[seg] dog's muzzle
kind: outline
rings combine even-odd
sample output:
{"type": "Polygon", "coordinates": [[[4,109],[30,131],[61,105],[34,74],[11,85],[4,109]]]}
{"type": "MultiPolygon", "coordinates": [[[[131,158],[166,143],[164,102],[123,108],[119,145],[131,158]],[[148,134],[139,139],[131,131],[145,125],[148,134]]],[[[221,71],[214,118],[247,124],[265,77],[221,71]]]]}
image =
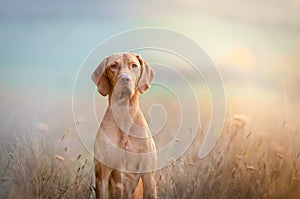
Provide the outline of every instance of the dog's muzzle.
{"type": "Polygon", "coordinates": [[[127,84],[129,84],[131,80],[131,78],[127,73],[123,73],[119,75],[119,81],[122,81],[122,83],[127,84]]]}
{"type": "Polygon", "coordinates": [[[119,81],[118,83],[120,84],[121,88],[120,93],[122,97],[127,96],[131,96],[133,93],[133,88],[132,79],[129,74],[125,73],[123,73],[118,76],[119,81]]]}

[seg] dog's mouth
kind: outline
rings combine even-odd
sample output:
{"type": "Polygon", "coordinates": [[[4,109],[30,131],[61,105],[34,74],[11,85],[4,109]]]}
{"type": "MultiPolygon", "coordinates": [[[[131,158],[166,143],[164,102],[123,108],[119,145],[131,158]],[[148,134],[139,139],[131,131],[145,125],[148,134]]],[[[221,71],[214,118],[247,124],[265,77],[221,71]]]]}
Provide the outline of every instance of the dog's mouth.
{"type": "Polygon", "coordinates": [[[121,90],[119,96],[121,98],[131,98],[133,94],[133,93],[132,89],[128,86],[124,86],[121,90]]]}
{"type": "Polygon", "coordinates": [[[129,83],[125,83],[127,84],[120,82],[118,82],[114,89],[114,93],[116,94],[117,98],[122,99],[129,99],[133,96],[134,92],[133,86],[129,83]]]}

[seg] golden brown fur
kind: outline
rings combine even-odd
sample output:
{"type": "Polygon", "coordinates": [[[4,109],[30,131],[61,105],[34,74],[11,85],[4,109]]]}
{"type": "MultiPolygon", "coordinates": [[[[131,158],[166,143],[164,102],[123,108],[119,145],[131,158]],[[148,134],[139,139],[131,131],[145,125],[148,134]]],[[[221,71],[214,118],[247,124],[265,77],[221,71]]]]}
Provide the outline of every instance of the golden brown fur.
{"type": "Polygon", "coordinates": [[[131,53],[117,53],[109,56],[104,59],[92,75],[92,79],[97,86],[100,94],[104,96],[108,95],[109,104],[97,134],[94,145],[95,159],[96,189],[96,196],[101,199],[112,198],[156,198],[156,184],[154,179],[156,162],[156,148],[147,124],[139,107],[139,101],[138,94],[146,91],[149,87],[154,76],[154,72],[147,63],[138,55],[131,53]]]}

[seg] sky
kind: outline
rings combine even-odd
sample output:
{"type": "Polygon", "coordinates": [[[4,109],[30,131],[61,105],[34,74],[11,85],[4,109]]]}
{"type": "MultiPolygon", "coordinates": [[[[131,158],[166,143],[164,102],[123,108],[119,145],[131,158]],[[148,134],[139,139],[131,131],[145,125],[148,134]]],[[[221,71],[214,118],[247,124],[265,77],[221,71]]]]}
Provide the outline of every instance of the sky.
{"type": "MultiPolygon", "coordinates": [[[[71,107],[70,103],[75,77],[81,65],[92,49],[109,37],[118,33],[136,28],[149,27],[155,27],[171,29],[187,36],[202,46],[218,68],[224,80],[229,102],[239,95],[249,95],[249,100],[258,93],[269,93],[257,104],[263,104],[274,96],[279,96],[283,89],[287,94],[289,102],[297,99],[300,82],[298,73],[299,69],[300,39],[300,0],[268,0],[264,1],[256,0],[250,1],[232,0],[224,1],[210,0],[200,1],[184,0],[148,1],[144,0],[136,1],[100,1],[94,0],[82,1],[76,0],[72,1],[64,0],[43,1],[31,0],[24,1],[18,0],[0,0],[0,90],[1,94],[0,103],[2,124],[6,124],[1,131],[24,130],[39,122],[47,121],[47,116],[56,116],[60,106],[71,107]],[[30,115],[27,121],[20,121],[25,115],[30,115]]],[[[54,126],[61,122],[62,118],[58,118],[49,122],[54,126]]],[[[250,114],[251,110],[242,110],[250,114]]]]}

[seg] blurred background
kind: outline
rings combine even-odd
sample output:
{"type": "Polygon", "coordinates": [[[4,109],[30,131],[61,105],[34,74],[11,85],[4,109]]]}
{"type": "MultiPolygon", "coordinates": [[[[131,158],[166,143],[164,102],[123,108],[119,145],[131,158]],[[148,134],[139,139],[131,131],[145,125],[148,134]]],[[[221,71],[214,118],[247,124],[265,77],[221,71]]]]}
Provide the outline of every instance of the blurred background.
{"type": "Polygon", "coordinates": [[[98,1],[94,0],[82,1],[77,0],[71,1],[63,0],[45,1],[29,0],[25,1],[15,0],[6,1],[2,0],[0,8],[0,93],[0,131],[1,139],[0,144],[8,143],[12,134],[25,132],[34,129],[48,132],[62,132],[73,125],[71,105],[72,88],[76,73],[83,61],[91,50],[98,44],[114,34],[134,28],[145,27],[160,27],[174,30],[186,35],[201,45],[218,68],[224,81],[227,104],[227,114],[229,118],[236,114],[241,114],[249,118],[255,130],[272,130],[287,124],[293,128],[299,128],[300,105],[299,101],[300,81],[300,0],[265,0],[243,1],[239,0],[217,1],[168,0],[164,1],[98,1]]]}
{"type": "MultiPolygon", "coordinates": [[[[299,198],[300,183],[299,179],[300,151],[299,123],[300,113],[300,0],[254,0],[250,1],[234,0],[221,1],[213,0],[191,1],[170,0],[108,1],[90,0],[82,1],[54,0],[50,1],[40,0],[0,0],[0,178],[0,198],[73,198],[95,198],[94,188],[93,159],[86,151],[78,138],[76,128],[80,130],[81,140],[91,148],[98,126],[92,126],[90,121],[100,120],[105,110],[107,99],[95,93],[96,114],[87,113],[73,120],[72,109],[72,91],[77,72],[87,56],[97,45],[113,35],[135,28],[152,27],[174,30],[192,39],[202,47],[217,67],[223,79],[226,97],[226,116],[221,138],[211,153],[204,159],[184,157],[176,162],[170,160],[171,167],[158,171],[157,176],[158,194],[159,198],[299,198]]],[[[154,133],[163,132],[155,140],[158,147],[163,146],[173,140],[182,119],[190,121],[198,119],[192,115],[180,119],[180,106],[174,94],[163,87],[154,85],[140,98],[145,117],[154,133]]],[[[211,95],[202,78],[198,78],[193,87],[196,92],[201,115],[197,138],[194,142],[195,146],[190,148],[193,155],[197,155],[212,115],[211,95]]],[[[193,72],[179,59],[166,53],[156,51],[156,57],[149,51],[140,53],[145,58],[159,64],[167,63],[170,68],[182,69],[182,74],[193,76],[193,72]]],[[[90,72],[81,76],[87,83],[81,85],[82,93],[76,93],[79,109],[84,112],[87,104],[91,104],[87,91],[96,88],[90,80],[90,72]]],[[[185,91],[175,77],[160,69],[155,78],[165,80],[181,92],[185,91]]],[[[195,111],[196,107],[190,105],[191,100],[182,100],[188,111],[195,111]]]]}

